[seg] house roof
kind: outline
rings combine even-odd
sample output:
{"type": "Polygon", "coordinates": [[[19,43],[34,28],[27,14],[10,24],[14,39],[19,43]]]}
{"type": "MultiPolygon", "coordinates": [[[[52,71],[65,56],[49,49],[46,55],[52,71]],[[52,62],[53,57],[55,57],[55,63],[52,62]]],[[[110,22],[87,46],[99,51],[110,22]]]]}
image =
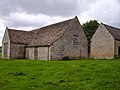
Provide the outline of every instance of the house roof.
{"type": "Polygon", "coordinates": [[[12,43],[19,44],[25,44],[29,46],[44,46],[52,44],[53,42],[62,36],[66,29],[75,18],[74,18],[72,19],[71,19],[61,22],[47,26],[40,28],[30,31],[17,30],[13,29],[7,29],[9,34],[10,40],[12,43]]]}
{"type": "Polygon", "coordinates": [[[103,24],[110,33],[115,39],[120,40],[120,29],[115,27],[104,24],[103,24]]]}

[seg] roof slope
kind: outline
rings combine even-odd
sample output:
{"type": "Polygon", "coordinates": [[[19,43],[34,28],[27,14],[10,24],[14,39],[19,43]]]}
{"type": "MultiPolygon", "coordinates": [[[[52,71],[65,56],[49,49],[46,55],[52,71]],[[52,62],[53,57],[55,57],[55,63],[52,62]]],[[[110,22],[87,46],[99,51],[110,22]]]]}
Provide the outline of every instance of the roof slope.
{"type": "Polygon", "coordinates": [[[120,40],[120,29],[115,27],[110,26],[105,24],[103,24],[110,33],[115,39],[120,40]]]}
{"type": "Polygon", "coordinates": [[[66,29],[72,22],[76,17],[72,19],[71,19],[61,22],[47,26],[37,29],[30,31],[24,31],[20,30],[10,29],[7,28],[11,43],[20,44],[25,44],[29,46],[44,46],[49,45],[59,38],[60,37],[62,36],[66,29]]]}
{"type": "Polygon", "coordinates": [[[31,32],[19,30],[10,29],[8,29],[7,28],[8,32],[10,39],[11,43],[18,44],[26,44],[27,45],[32,41],[33,37],[36,33],[35,32],[31,32]]]}
{"type": "Polygon", "coordinates": [[[73,20],[74,19],[69,19],[71,20],[67,20],[62,22],[47,26],[43,27],[39,29],[35,29],[37,30],[38,30],[38,31],[34,38],[30,44],[27,46],[40,46],[49,45],[59,38],[62,34],[63,36],[63,34],[68,26],[73,20]]]}

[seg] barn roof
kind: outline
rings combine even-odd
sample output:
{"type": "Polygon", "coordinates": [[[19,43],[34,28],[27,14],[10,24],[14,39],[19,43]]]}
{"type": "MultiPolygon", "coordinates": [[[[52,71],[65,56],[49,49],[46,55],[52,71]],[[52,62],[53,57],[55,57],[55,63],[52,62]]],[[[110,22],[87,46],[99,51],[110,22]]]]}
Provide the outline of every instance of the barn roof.
{"type": "Polygon", "coordinates": [[[65,21],[50,25],[40,28],[30,31],[25,31],[12,29],[8,29],[8,31],[10,39],[11,42],[17,44],[25,44],[29,46],[44,46],[49,45],[59,38],[60,37],[62,36],[66,29],[75,18],[72,19],[70,19],[65,21]]]}
{"type": "Polygon", "coordinates": [[[27,44],[27,45],[32,41],[33,37],[35,34],[35,32],[24,31],[20,30],[10,29],[6,29],[8,30],[8,34],[10,38],[11,43],[18,44],[27,44]]]}
{"type": "Polygon", "coordinates": [[[120,40],[120,29],[115,27],[104,24],[103,24],[110,33],[115,39],[120,40]]]}
{"type": "Polygon", "coordinates": [[[72,21],[74,19],[69,19],[71,20],[67,20],[62,22],[47,26],[43,27],[39,29],[35,29],[38,30],[37,34],[35,36],[32,41],[28,46],[40,46],[49,45],[59,38],[62,34],[63,36],[63,34],[68,26],[72,21]]]}

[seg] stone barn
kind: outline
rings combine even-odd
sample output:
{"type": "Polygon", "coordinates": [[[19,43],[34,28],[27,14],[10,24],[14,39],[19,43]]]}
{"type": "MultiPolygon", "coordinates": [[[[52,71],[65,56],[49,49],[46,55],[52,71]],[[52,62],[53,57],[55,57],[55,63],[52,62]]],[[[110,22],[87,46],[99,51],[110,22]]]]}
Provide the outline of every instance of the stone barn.
{"type": "Polygon", "coordinates": [[[18,58],[25,58],[39,60],[57,60],[70,59],[74,59],[87,58],[88,56],[88,43],[87,38],[84,32],[81,27],[81,26],[77,17],[65,21],[50,25],[40,28],[30,31],[15,30],[13,29],[6,28],[2,43],[2,57],[5,58],[9,59],[18,58]]]}
{"type": "Polygon", "coordinates": [[[101,23],[100,25],[93,36],[91,40],[91,52],[90,54],[91,58],[98,59],[105,59],[103,58],[107,59],[111,59],[115,57],[116,56],[120,55],[120,29],[115,27],[114,27],[101,23]]]}

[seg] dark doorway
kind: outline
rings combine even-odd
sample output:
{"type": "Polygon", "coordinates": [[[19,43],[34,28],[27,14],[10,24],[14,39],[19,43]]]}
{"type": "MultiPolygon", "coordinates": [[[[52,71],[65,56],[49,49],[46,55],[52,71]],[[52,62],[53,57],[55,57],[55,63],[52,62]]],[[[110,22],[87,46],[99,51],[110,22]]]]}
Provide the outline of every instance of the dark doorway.
{"type": "Polygon", "coordinates": [[[120,55],[120,45],[118,48],[118,55],[120,55]]]}
{"type": "Polygon", "coordinates": [[[19,56],[17,57],[15,58],[19,58],[24,59],[25,57],[25,50],[24,46],[20,46],[19,49],[19,54],[18,52],[19,56]]]}

